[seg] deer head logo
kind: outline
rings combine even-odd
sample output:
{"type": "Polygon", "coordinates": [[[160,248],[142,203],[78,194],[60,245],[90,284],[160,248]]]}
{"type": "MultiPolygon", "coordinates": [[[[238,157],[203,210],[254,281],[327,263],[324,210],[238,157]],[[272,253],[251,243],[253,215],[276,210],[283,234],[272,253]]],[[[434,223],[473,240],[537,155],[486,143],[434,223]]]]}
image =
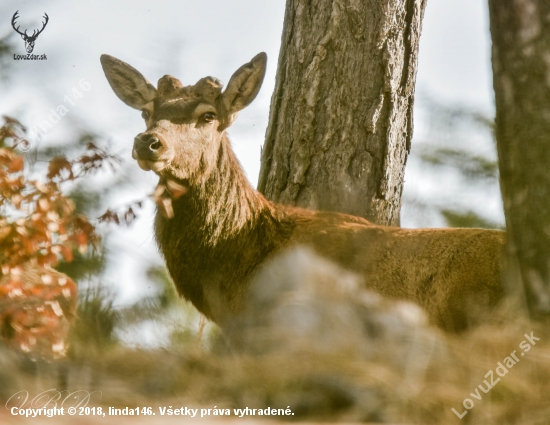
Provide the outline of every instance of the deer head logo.
{"type": "Polygon", "coordinates": [[[15,27],[18,16],[18,11],[16,11],[12,18],[12,26],[17,33],[21,35],[22,38],[25,42],[25,48],[28,54],[33,52],[34,46],[36,40],[39,34],[43,31],[47,24],[49,20],[48,14],[44,14],[45,22],[42,23],[43,27],[39,30],[33,30],[33,34],[29,36],[26,29],[24,33],[19,31],[19,26],[15,27]]]}

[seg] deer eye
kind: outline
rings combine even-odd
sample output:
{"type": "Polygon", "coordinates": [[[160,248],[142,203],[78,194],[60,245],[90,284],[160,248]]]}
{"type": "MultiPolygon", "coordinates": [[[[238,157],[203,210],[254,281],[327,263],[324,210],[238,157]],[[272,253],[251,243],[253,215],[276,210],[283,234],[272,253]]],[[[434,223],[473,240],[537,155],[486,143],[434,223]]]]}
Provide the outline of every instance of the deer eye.
{"type": "Polygon", "coordinates": [[[142,118],[145,120],[147,120],[149,117],[149,113],[145,110],[143,110],[141,114],[142,118]]]}
{"type": "Polygon", "coordinates": [[[213,122],[216,117],[217,116],[213,113],[205,113],[202,118],[205,122],[209,123],[213,122]]]}

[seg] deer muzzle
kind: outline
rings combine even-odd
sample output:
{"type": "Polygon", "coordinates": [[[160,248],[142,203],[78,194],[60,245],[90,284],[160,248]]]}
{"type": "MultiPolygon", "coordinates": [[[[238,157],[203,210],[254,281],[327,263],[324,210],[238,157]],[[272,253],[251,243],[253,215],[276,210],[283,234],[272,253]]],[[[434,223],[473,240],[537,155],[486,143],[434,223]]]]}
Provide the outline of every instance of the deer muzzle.
{"type": "Polygon", "coordinates": [[[140,167],[147,171],[151,170],[156,171],[160,164],[162,154],[165,150],[165,145],[161,137],[154,133],[142,133],[135,137],[133,146],[132,157],[137,160],[140,167]]]}

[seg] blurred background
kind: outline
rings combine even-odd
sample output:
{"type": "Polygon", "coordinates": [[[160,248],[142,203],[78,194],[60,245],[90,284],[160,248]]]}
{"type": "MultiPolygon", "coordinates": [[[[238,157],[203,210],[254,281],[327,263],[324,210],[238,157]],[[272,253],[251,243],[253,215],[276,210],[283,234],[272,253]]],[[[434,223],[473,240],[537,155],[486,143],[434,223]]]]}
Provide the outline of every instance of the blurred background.
{"type": "MultiPolygon", "coordinates": [[[[122,157],[122,163],[114,172],[106,171],[71,187],[70,194],[80,210],[93,218],[134,201],[145,200],[136,220],[129,226],[99,225],[102,241],[99,251],[82,253],[74,262],[59,267],[78,282],[80,295],[79,320],[70,355],[81,360],[96,355],[100,347],[125,347],[154,350],[197,345],[197,334],[203,335],[198,346],[213,349],[218,332],[214,326],[205,324],[194,309],[176,297],[155,245],[152,228],[154,205],[148,198],[157,183],[154,173],[141,171],[131,157],[133,137],[144,128],[140,113],[124,105],[113,93],[102,72],[98,57],[105,52],[130,64],[154,83],[167,73],[190,85],[208,74],[227,82],[234,71],[262,50],[268,54],[268,66],[263,88],[254,103],[242,112],[228,134],[251,183],[256,186],[260,165],[260,151],[264,138],[273,87],[284,14],[284,0],[270,0],[136,1],[130,3],[121,0],[24,2],[7,0],[0,3],[0,114],[16,117],[28,128],[31,145],[27,157],[36,173],[43,169],[46,160],[60,153],[72,157],[90,141],[122,157]],[[33,54],[47,54],[47,61],[13,60],[13,54],[25,54],[23,40],[13,31],[10,20],[17,9],[20,28],[37,29],[46,12],[50,23],[37,39],[33,54]],[[51,114],[60,105],[67,107],[67,114],[57,118],[51,114]]],[[[477,227],[500,228],[504,226],[492,125],[494,114],[487,4],[478,0],[429,0],[423,24],[416,90],[414,137],[406,171],[402,213],[402,227],[477,227]]]]}

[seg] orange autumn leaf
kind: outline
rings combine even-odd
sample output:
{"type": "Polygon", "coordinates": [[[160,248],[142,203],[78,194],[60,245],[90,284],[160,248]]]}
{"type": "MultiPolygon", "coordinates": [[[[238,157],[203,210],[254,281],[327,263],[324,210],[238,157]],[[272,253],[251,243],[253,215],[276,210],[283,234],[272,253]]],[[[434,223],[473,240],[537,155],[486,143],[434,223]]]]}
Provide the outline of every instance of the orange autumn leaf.
{"type": "Polygon", "coordinates": [[[11,172],[19,172],[23,170],[24,166],[24,159],[22,156],[18,156],[13,159],[10,163],[8,169],[11,172]]]}

